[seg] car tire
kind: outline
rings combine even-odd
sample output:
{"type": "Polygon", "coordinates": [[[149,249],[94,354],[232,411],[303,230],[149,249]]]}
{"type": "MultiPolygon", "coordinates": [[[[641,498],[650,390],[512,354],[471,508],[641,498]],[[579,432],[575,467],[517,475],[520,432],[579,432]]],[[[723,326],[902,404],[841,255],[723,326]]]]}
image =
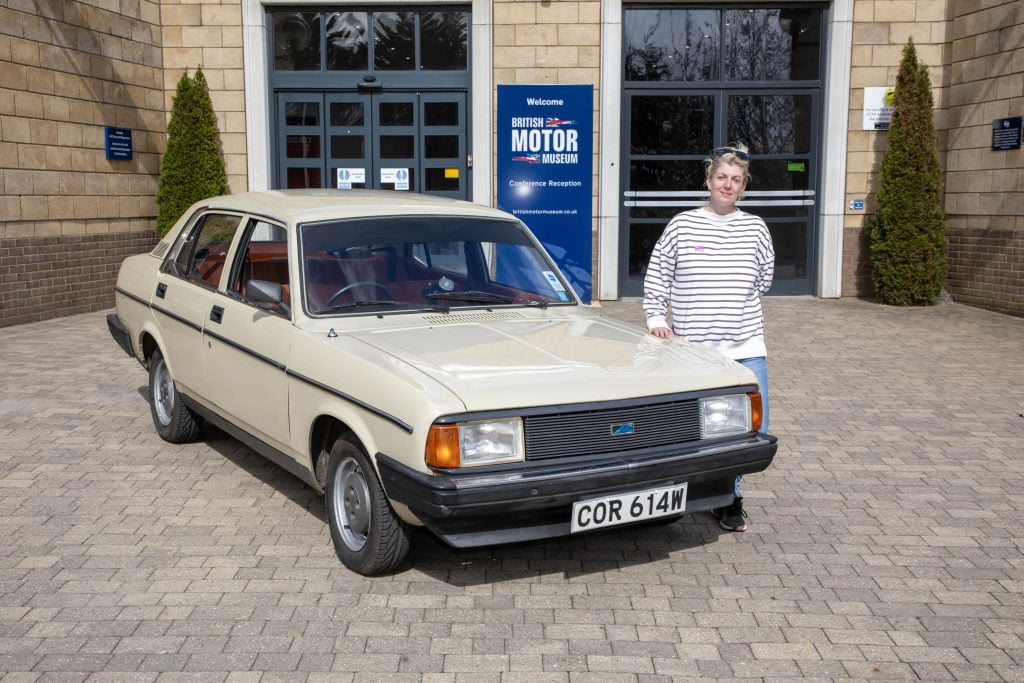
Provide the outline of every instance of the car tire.
{"type": "Polygon", "coordinates": [[[201,431],[204,421],[184,404],[161,352],[156,350],[149,360],[149,400],[152,417],[156,430],[162,439],[172,443],[183,443],[195,440],[201,431]]]}
{"type": "Polygon", "coordinates": [[[335,442],[330,452],[325,485],[326,512],[332,540],[338,557],[346,567],[357,573],[367,576],[378,575],[392,571],[400,565],[407,555],[410,545],[410,527],[394,514],[368,456],[359,444],[347,437],[342,437],[335,442]]]}

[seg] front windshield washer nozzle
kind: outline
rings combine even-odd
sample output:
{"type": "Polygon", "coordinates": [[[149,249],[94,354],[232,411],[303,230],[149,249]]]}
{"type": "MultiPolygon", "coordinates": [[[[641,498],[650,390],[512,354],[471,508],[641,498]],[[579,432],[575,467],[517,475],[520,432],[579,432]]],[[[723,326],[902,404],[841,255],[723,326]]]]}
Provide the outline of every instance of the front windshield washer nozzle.
{"type": "Polygon", "coordinates": [[[335,338],[338,336],[334,328],[330,328],[329,332],[327,333],[327,337],[330,338],[335,338]]]}

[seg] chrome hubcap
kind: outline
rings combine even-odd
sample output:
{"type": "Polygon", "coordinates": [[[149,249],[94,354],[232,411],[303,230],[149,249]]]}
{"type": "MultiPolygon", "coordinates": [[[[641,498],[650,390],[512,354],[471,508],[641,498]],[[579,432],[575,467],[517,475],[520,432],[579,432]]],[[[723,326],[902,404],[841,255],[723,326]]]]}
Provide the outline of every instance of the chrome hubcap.
{"type": "Polygon", "coordinates": [[[340,524],[340,535],[345,545],[352,551],[359,551],[365,546],[371,521],[370,496],[364,473],[356,461],[351,458],[345,458],[339,467],[334,479],[330,495],[334,516],[340,524]]]}
{"type": "Polygon", "coordinates": [[[154,408],[158,419],[161,425],[166,426],[170,424],[175,392],[173,381],[162,358],[155,369],[155,379],[152,387],[154,408]]]}

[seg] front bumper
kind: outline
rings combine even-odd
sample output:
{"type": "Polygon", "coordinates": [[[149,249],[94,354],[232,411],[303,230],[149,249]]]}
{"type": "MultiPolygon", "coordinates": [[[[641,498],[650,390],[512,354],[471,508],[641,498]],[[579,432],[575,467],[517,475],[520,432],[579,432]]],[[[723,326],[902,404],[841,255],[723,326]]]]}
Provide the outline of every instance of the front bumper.
{"type": "Polygon", "coordinates": [[[130,332],[124,324],[116,314],[112,313],[106,316],[108,328],[112,337],[123,350],[130,356],[135,357],[134,349],[133,349],[130,332]]]}
{"type": "Polygon", "coordinates": [[[739,440],[669,449],[659,448],[606,457],[483,472],[426,474],[412,469],[382,453],[375,455],[384,487],[390,499],[407,505],[428,528],[454,547],[472,547],[569,535],[570,529],[570,510],[574,501],[686,482],[688,486],[686,513],[707,510],[732,503],[735,477],[761,471],[770,466],[777,449],[777,438],[766,434],[753,434],[739,440]]]}

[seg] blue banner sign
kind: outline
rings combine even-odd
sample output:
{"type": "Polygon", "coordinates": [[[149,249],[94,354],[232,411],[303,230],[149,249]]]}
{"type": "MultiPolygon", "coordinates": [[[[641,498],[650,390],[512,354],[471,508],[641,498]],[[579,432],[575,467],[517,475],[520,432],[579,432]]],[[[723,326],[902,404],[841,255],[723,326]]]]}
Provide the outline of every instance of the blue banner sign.
{"type": "Polygon", "coordinates": [[[132,130],[127,128],[105,127],[105,143],[106,159],[113,160],[131,160],[133,156],[132,143],[132,130]]]}
{"type": "Polygon", "coordinates": [[[514,215],[528,225],[554,259],[582,299],[589,304],[592,291],[592,158],[593,85],[498,85],[497,130],[498,137],[497,194],[498,207],[514,215]]]}

